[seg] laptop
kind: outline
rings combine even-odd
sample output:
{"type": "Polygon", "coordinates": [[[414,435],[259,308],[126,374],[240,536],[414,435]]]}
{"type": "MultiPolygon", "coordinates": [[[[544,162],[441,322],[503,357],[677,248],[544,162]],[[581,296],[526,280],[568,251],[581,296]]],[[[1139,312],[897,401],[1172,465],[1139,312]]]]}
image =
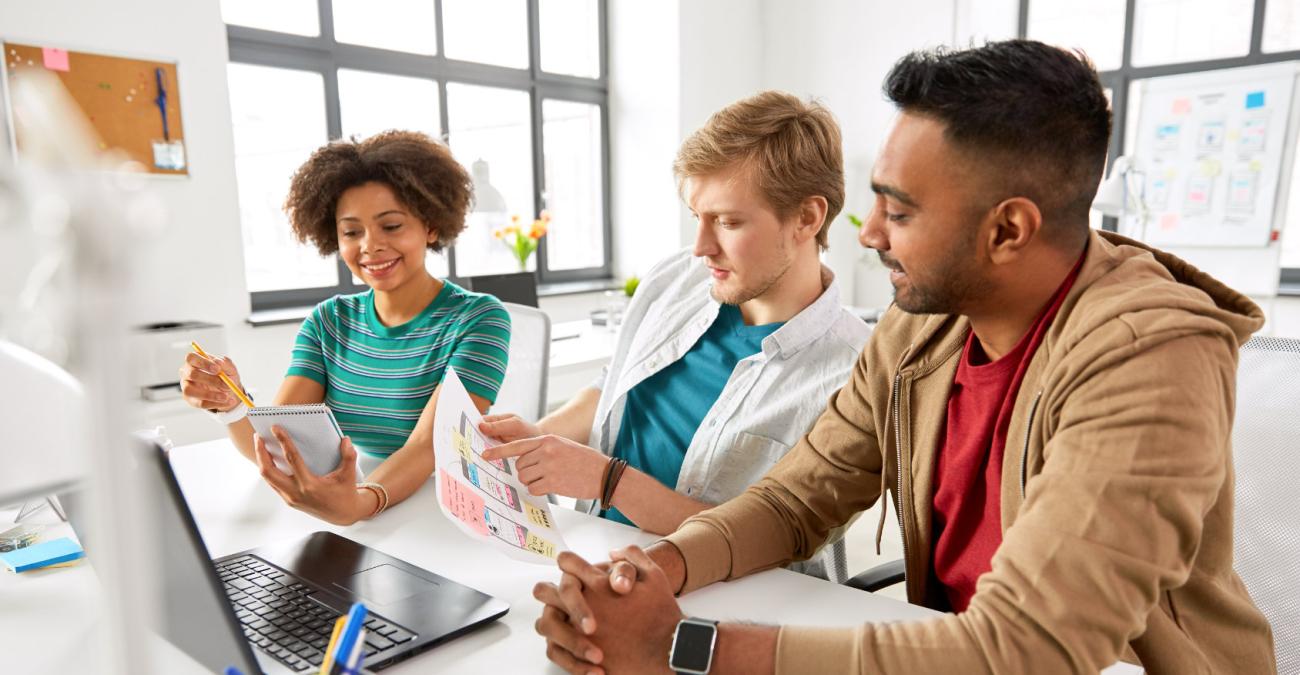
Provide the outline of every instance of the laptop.
{"type": "MultiPolygon", "coordinates": [[[[336,619],[358,601],[368,607],[365,668],[374,672],[483,626],[507,613],[509,606],[505,602],[338,535],[321,530],[295,542],[261,547],[211,560],[174,475],[165,449],[152,440],[138,439],[144,453],[139,464],[144,484],[159,497],[163,588],[161,614],[156,632],[217,674],[234,665],[246,673],[315,673],[319,668],[336,619]]],[[[81,536],[77,494],[61,496],[75,531],[81,536]]]]}

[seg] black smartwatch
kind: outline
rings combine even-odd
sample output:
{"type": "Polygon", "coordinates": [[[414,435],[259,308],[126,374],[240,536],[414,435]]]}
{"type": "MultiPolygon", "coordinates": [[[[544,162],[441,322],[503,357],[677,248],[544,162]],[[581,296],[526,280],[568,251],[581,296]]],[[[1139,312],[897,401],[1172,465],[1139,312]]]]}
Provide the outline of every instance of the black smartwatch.
{"type": "Polygon", "coordinates": [[[706,675],[711,667],[717,636],[717,621],[692,617],[683,619],[678,623],[669,655],[669,664],[671,669],[680,675],[706,675]]]}

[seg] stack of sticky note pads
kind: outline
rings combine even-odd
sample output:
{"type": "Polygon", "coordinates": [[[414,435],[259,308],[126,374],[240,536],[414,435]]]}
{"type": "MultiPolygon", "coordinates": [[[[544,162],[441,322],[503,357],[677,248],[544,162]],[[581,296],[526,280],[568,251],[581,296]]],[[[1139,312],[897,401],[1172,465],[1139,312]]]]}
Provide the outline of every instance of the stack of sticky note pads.
{"type": "Polygon", "coordinates": [[[67,564],[84,557],[84,551],[77,543],[65,537],[0,554],[0,563],[13,572],[24,572],[56,565],[67,564]]]}

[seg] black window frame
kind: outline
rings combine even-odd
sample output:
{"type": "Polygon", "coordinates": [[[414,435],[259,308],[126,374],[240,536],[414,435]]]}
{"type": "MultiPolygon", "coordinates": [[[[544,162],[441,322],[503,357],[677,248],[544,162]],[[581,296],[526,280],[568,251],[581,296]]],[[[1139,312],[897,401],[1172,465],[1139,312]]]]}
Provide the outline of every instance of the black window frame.
{"type": "MultiPolygon", "coordinates": [[[[1098,71],[1103,86],[1112,90],[1113,129],[1109,151],[1107,173],[1115,159],[1124,154],[1124,149],[1129,102],[1129,86],[1135,81],[1158,77],[1205,72],[1233,68],[1300,60],[1300,50],[1264,53],[1262,49],[1266,6],[1267,0],[1254,0],[1249,52],[1242,56],[1137,67],[1132,64],[1134,36],[1134,24],[1137,0],[1125,0],[1125,14],[1121,65],[1117,69],[1098,71]]],[[[1279,271],[1282,290],[1297,289],[1300,285],[1300,268],[1283,268],[1279,271]]],[[[1019,0],[1018,37],[1027,38],[1030,5],[1033,0],[1019,0]]],[[[1104,229],[1115,231],[1118,219],[1107,216],[1103,221],[1104,229]]]]}
{"type": "MultiPolygon", "coordinates": [[[[434,0],[436,55],[424,55],[337,42],[334,35],[332,0],[317,0],[320,29],[319,36],[302,36],[227,23],[229,62],[311,72],[323,76],[327,130],[330,141],[342,137],[337,71],[341,68],[434,80],[439,90],[439,117],[444,141],[449,137],[447,86],[449,82],[517,90],[529,93],[533,173],[533,205],[535,214],[545,209],[545,184],[543,102],[548,99],[597,105],[601,114],[601,171],[603,251],[600,266],[569,270],[549,270],[547,237],[540,240],[536,255],[537,278],[540,285],[611,279],[613,242],[610,172],[607,0],[597,0],[599,77],[589,78],[545,72],[541,67],[540,0],[526,0],[529,41],[529,65],[524,70],[446,58],[442,0],[434,0]]],[[[249,292],[253,312],[311,306],[334,295],[360,292],[367,287],[355,283],[345,264],[335,256],[339,282],[330,286],[249,292]]],[[[446,250],[449,279],[459,279],[454,246],[446,250]]]]}

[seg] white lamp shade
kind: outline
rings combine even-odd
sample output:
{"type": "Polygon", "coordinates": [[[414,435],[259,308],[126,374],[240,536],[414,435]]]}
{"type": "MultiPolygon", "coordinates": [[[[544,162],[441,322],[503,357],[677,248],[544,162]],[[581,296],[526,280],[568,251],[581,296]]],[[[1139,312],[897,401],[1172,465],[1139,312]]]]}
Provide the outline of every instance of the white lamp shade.
{"type": "Polygon", "coordinates": [[[1132,157],[1125,155],[1115,159],[1109,177],[1101,183],[1091,206],[1105,216],[1118,217],[1136,211],[1139,207],[1138,196],[1126,184],[1135,172],[1136,166],[1132,157]]]}
{"type": "Polygon", "coordinates": [[[1129,207],[1126,203],[1125,177],[1121,172],[1115,171],[1101,184],[1092,203],[1092,208],[1106,216],[1119,217],[1129,207]]]}

